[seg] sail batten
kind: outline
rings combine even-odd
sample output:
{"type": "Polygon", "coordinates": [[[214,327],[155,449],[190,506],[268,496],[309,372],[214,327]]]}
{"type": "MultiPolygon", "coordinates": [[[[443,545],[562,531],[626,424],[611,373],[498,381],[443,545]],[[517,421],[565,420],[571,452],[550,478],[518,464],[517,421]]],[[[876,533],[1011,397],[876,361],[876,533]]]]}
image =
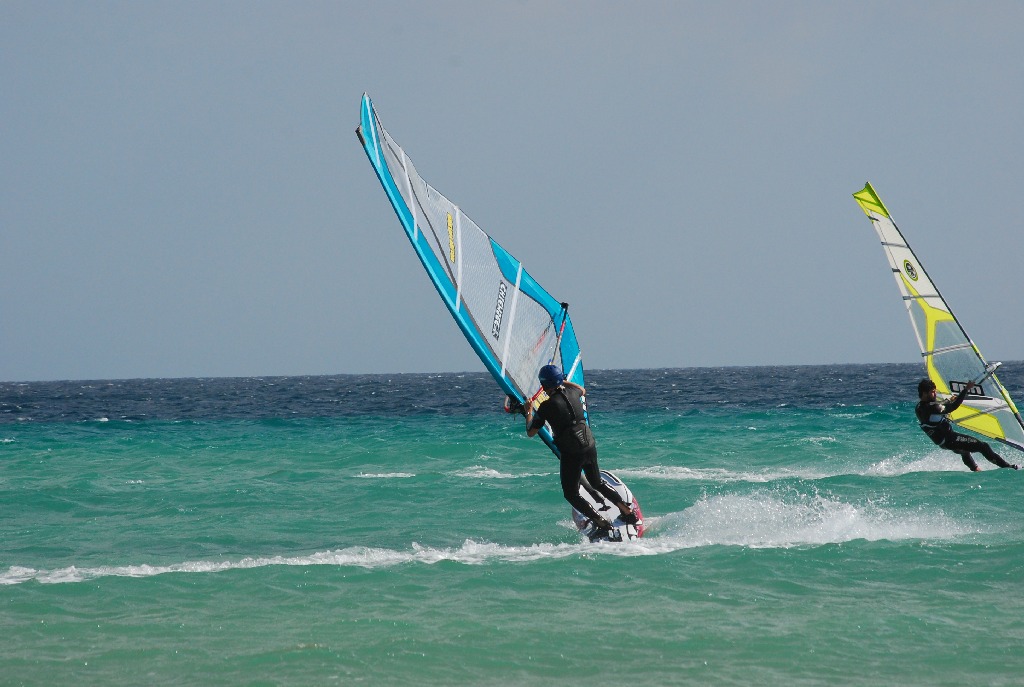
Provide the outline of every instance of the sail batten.
{"type": "MultiPolygon", "coordinates": [[[[520,263],[450,200],[424,181],[405,152],[384,129],[369,97],[364,93],[357,135],[403,228],[431,282],[466,339],[503,392],[521,401],[532,398],[536,404],[543,400],[536,372],[550,361],[564,368],[568,380],[581,385],[585,384],[579,344],[564,305],[549,294],[520,263]]],[[[539,433],[547,445],[557,454],[551,435],[546,428],[539,433]]]]}
{"type": "Polygon", "coordinates": [[[950,419],[963,428],[986,437],[997,440],[1024,451],[1024,422],[1008,393],[994,373],[998,363],[988,364],[953,313],[871,185],[867,183],[863,189],[852,195],[870,220],[880,239],[910,319],[928,375],[944,398],[951,396],[972,382],[982,385],[967,396],[959,409],[950,415],[950,419]]]}
{"type": "Polygon", "coordinates": [[[922,352],[921,356],[928,356],[970,348],[972,347],[972,343],[964,343],[945,347],[922,352]]]}

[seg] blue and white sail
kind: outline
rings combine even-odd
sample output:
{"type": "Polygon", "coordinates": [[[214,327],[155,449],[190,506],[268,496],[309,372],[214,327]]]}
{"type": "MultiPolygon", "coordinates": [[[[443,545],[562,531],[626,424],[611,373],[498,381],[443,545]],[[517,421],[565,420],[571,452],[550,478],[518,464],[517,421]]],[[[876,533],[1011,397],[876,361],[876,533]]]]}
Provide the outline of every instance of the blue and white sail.
{"type": "MultiPolygon", "coordinates": [[[[361,121],[356,133],[422,265],[452,317],[501,389],[518,401],[539,404],[544,398],[537,377],[538,370],[546,364],[559,364],[568,380],[583,386],[584,374],[580,350],[565,303],[553,298],[515,259],[452,202],[423,180],[404,151],[382,126],[369,97],[364,94],[361,107],[361,121]]],[[[546,428],[539,434],[557,455],[551,436],[546,428]]]]}

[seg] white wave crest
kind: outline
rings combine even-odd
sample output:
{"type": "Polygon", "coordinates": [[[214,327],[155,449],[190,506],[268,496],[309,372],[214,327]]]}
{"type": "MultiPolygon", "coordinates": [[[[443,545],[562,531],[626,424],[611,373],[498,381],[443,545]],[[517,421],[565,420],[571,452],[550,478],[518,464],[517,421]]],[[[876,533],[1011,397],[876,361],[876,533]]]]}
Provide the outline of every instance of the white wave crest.
{"type": "Polygon", "coordinates": [[[361,473],[355,477],[369,479],[377,479],[410,478],[415,477],[414,473],[397,472],[393,473],[361,473]]]}
{"type": "Polygon", "coordinates": [[[515,479],[528,477],[547,476],[548,473],[525,473],[515,474],[502,472],[489,467],[476,465],[455,472],[454,475],[458,477],[477,479],[515,479]]]}
{"type": "MultiPolygon", "coordinates": [[[[494,562],[526,563],[539,560],[602,556],[645,556],[667,554],[680,550],[712,546],[739,546],[753,548],[789,548],[855,541],[953,540],[981,532],[976,527],[954,521],[940,511],[901,511],[874,505],[855,505],[820,496],[797,495],[789,498],[767,495],[709,497],[680,512],[648,519],[648,532],[641,540],[625,543],[542,543],[517,547],[467,540],[459,547],[445,548],[426,547],[415,543],[407,550],[355,547],[295,556],[246,557],[235,561],[194,561],[165,565],[137,565],[82,567],[73,566],[47,571],[14,565],[0,575],[0,585],[14,585],[34,581],[44,584],[76,583],[106,577],[146,577],[174,573],[209,573],[274,566],[306,566],[323,565],[374,569],[448,561],[470,565],[484,565],[494,562]]],[[[575,530],[570,521],[564,521],[562,526],[575,530]]]]}
{"type": "MultiPolygon", "coordinates": [[[[831,470],[818,470],[808,467],[792,469],[766,468],[741,471],[718,468],[691,468],[676,466],[654,466],[639,468],[621,468],[613,471],[624,478],[635,478],[670,481],[699,481],[713,483],[743,482],[750,483],[765,483],[790,480],[814,481],[849,475],[858,475],[870,477],[896,477],[917,472],[965,472],[966,468],[959,457],[948,451],[936,450],[922,456],[917,456],[908,451],[881,460],[866,467],[850,465],[846,466],[837,465],[831,470]]],[[[976,459],[981,470],[998,469],[977,454],[976,459]]],[[[829,438],[807,439],[807,441],[833,441],[829,438]]]]}
{"type": "Polygon", "coordinates": [[[889,509],[875,504],[857,505],[821,496],[798,495],[794,498],[784,498],[770,494],[717,496],[705,498],[684,511],[660,518],[655,529],[658,537],[673,539],[688,546],[735,545],[757,548],[784,548],[855,541],[949,540],[980,532],[975,526],[959,523],[938,510],[930,511],[889,509]]]}
{"type": "MultiPolygon", "coordinates": [[[[920,457],[916,457],[909,453],[899,454],[880,461],[872,465],[865,471],[866,475],[875,476],[890,477],[919,472],[948,472],[953,471],[962,472],[968,470],[959,457],[951,452],[942,450],[937,450],[920,457]]],[[[980,456],[976,456],[979,466],[983,470],[990,468],[996,468],[980,456]]]]}
{"type": "Polygon", "coordinates": [[[510,546],[466,540],[460,548],[439,548],[425,547],[414,543],[409,551],[366,547],[355,547],[300,556],[247,557],[236,561],[194,561],[160,566],[143,564],[122,566],[72,567],[52,570],[39,570],[25,567],[13,566],[0,576],[0,585],[11,585],[34,581],[45,584],[75,583],[106,577],[147,577],[172,573],[215,573],[230,570],[249,569],[270,566],[299,566],[330,565],[342,567],[383,568],[407,564],[433,564],[443,561],[451,561],[471,565],[480,565],[492,562],[527,562],[544,559],[561,558],[598,552],[630,555],[633,544],[591,544],[582,542],[577,544],[537,544],[526,546],[510,546]]]}
{"type": "Polygon", "coordinates": [[[632,469],[618,469],[613,472],[622,477],[635,477],[662,480],[722,482],[742,482],[763,483],[781,480],[791,480],[795,479],[810,480],[824,479],[835,474],[809,470],[788,470],[736,471],[718,468],[690,468],[674,466],[651,466],[651,467],[632,469]]]}

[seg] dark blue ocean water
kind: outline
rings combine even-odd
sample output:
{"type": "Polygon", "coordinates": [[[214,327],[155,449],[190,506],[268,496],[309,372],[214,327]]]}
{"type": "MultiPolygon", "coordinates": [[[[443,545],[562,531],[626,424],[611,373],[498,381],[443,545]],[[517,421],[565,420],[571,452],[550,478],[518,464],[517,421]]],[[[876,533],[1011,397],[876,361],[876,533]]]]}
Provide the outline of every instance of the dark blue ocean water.
{"type": "MultiPolygon", "coordinates": [[[[156,379],[0,383],[0,422],[73,422],[99,420],[241,420],[355,416],[470,415],[501,412],[501,396],[487,372],[464,373],[234,378],[156,379]]],[[[619,411],[762,407],[789,403],[808,408],[823,408],[844,404],[881,404],[913,398],[915,384],[922,371],[919,366],[903,364],[698,368],[588,371],[589,403],[619,411]]],[[[999,372],[1003,382],[1019,373],[1011,362],[999,372]]]]}
{"type": "MultiPolygon", "coordinates": [[[[956,456],[939,450],[917,429],[912,414],[919,364],[590,371],[587,394],[602,466],[625,479],[640,500],[650,528],[643,540],[621,546],[582,543],[559,493],[555,458],[501,409],[502,397],[485,373],[222,379],[0,383],[0,684],[172,685],[447,684],[497,685],[608,681],[646,685],[907,685],[1021,685],[1023,628],[1020,590],[1024,559],[1020,472],[990,469],[969,474],[956,456]]],[[[1006,363],[999,376],[1015,397],[1024,397],[1024,363],[1006,363]]]]}

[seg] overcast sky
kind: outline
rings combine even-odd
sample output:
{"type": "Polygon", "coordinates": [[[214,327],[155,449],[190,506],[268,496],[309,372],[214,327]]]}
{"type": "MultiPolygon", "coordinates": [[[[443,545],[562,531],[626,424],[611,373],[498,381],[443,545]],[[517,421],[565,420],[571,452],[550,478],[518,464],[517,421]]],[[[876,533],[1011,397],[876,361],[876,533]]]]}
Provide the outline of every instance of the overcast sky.
{"type": "Polygon", "coordinates": [[[364,90],[423,176],[512,252],[557,299],[568,301],[589,369],[738,365],[919,361],[911,327],[875,232],[850,195],[870,180],[971,336],[990,360],[1024,360],[1024,321],[1020,306],[1024,162],[1024,3],[1016,2],[290,2],[4,2],[0,3],[0,380],[29,380],[483,370],[425,276],[354,134],[364,90]]]}

